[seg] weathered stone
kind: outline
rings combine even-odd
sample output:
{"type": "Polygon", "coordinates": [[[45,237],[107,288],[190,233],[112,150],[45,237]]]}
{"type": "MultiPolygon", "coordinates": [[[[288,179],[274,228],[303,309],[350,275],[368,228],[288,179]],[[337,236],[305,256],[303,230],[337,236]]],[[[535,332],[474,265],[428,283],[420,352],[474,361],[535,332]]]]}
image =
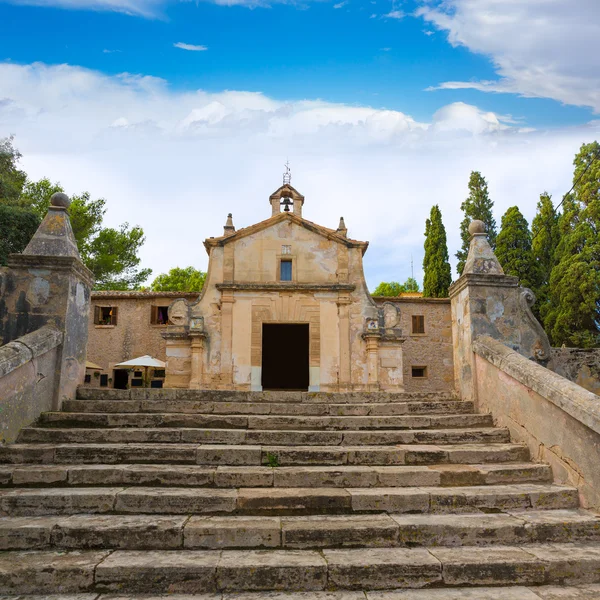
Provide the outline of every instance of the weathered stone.
{"type": "Polygon", "coordinates": [[[206,465],[260,465],[261,461],[262,451],[260,446],[250,446],[213,445],[207,444],[197,448],[196,453],[196,463],[206,465]]]}
{"type": "Polygon", "coordinates": [[[566,586],[540,586],[532,589],[536,595],[535,600],[539,598],[543,600],[597,600],[600,596],[600,584],[588,584],[590,585],[566,586]]]}
{"type": "Polygon", "coordinates": [[[492,546],[484,548],[465,547],[445,548],[430,548],[431,554],[442,562],[443,570],[443,582],[448,585],[480,585],[539,584],[544,582],[547,567],[544,562],[527,551],[515,547],[499,546],[492,546]]]}
{"type": "Polygon", "coordinates": [[[266,550],[264,551],[223,551],[222,556],[218,569],[218,588],[225,591],[244,590],[284,590],[288,591],[321,590],[327,586],[327,565],[320,553],[308,551],[289,551],[266,550]]]}
{"type": "Polygon", "coordinates": [[[243,467],[227,466],[219,466],[216,471],[214,478],[215,486],[224,488],[229,487],[272,487],[274,478],[273,469],[269,467],[265,467],[247,466],[243,467]]]}
{"type": "Polygon", "coordinates": [[[353,589],[388,589],[408,587],[421,587],[442,581],[442,566],[429,552],[423,549],[416,549],[408,550],[396,548],[366,549],[361,549],[355,550],[323,550],[329,569],[329,584],[338,587],[353,589]]]}
{"type": "Polygon", "coordinates": [[[403,513],[408,512],[429,512],[429,493],[418,489],[396,488],[374,488],[372,489],[349,489],[348,491],[352,500],[352,509],[355,511],[379,511],[403,513]]]}
{"type": "Polygon", "coordinates": [[[399,527],[398,540],[398,545],[411,547],[416,546],[486,546],[490,545],[522,543],[528,540],[523,522],[506,514],[498,514],[488,515],[480,514],[444,515],[427,514],[423,515],[390,515],[399,527]]]}
{"type": "Polygon", "coordinates": [[[547,582],[552,583],[579,584],[584,583],[600,583],[600,547],[595,545],[576,544],[538,544],[525,546],[524,550],[547,565],[547,582]]]}
{"type": "Polygon", "coordinates": [[[348,463],[356,465],[392,465],[405,464],[406,450],[401,447],[360,447],[349,447],[347,452],[348,456],[348,463]]]}
{"type": "Polygon", "coordinates": [[[503,444],[490,443],[485,445],[475,444],[471,444],[449,445],[444,447],[448,457],[449,462],[465,464],[468,463],[488,463],[495,462],[526,461],[530,459],[529,450],[526,446],[514,444],[503,444]]]}
{"type": "Polygon", "coordinates": [[[509,511],[512,516],[524,523],[524,528],[529,540],[533,542],[578,542],[600,540],[600,516],[584,510],[559,510],[545,510],[509,511]]]}
{"type": "Polygon", "coordinates": [[[103,513],[112,511],[115,504],[115,498],[122,488],[55,488],[25,489],[8,489],[0,490],[0,510],[2,515],[19,516],[33,516],[51,514],[71,514],[84,512],[93,513],[103,513]]]}
{"type": "Polygon", "coordinates": [[[85,591],[91,587],[94,581],[94,568],[110,553],[106,551],[82,552],[40,552],[8,552],[0,554],[0,588],[4,593],[35,594],[43,590],[46,593],[67,593],[85,591]]]}
{"type": "Polygon", "coordinates": [[[55,446],[50,444],[41,445],[19,444],[13,444],[11,445],[0,445],[0,463],[18,464],[31,463],[35,463],[46,464],[54,462],[55,456],[55,446]]]}
{"type": "Polygon", "coordinates": [[[440,484],[440,473],[435,470],[426,467],[410,466],[400,466],[396,467],[372,467],[377,476],[377,485],[384,487],[406,487],[429,486],[435,486],[440,484]]]}
{"type": "Polygon", "coordinates": [[[125,462],[132,463],[196,463],[196,445],[172,444],[131,444],[67,444],[54,446],[55,462],[63,464],[113,464],[125,462]]]}
{"type": "Polygon", "coordinates": [[[110,548],[137,549],[173,549],[182,547],[184,518],[160,516],[125,516],[121,515],[99,516],[78,515],[57,520],[51,534],[51,545],[61,548],[78,549],[110,548]]]}
{"type": "Polygon", "coordinates": [[[329,488],[271,488],[269,489],[242,489],[238,490],[237,506],[240,511],[289,511],[294,512],[301,511],[330,512],[336,510],[346,510],[351,508],[351,496],[349,492],[343,489],[329,488]]]}
{"type": "Polygon", "coordinates": [[[342,441],[342,432],[326,431],[286,431],[248,430],[246,433],[246,442],[250,444],[291,446],[326,445],[339,445],[342,441]]]}
{"type": "Polygon", "coordinates": [[[168,593],[192,593],[216,591],[216,574],[221,552],[185,550],[164,552],[158,551],[117,551],[113,553],[96,568],[95,580],[100,589],[106,591],[168,593]]]}
{"type": "Polygon", "coordinates": [[[50,538],[51,530],[56,521],[55,517],[5,517],[0,519],[0,550],[30,550],[34,549],[45,548],[50,545],[50,538]]]}
{"type": "Polygon", "coordinates": [[[369,487],[377,485],[378,479],[377,473],[371,467],[349,466],[334,467],[328,466],[318,467],[285,467],[276,469],[274,473],[274,486],[279,487],[369,487]]]}
{"type": "Polygon", "coordinates": [[[186,525],[184,532],[184,547],[189,548],[223,549],[228,548],[273,548],[281,546],[281,525],[279,517],[235,516],[237,517],[192,517],[186,525]]]}
{"type": "Polygon", "coordinates": [[[234,429],[181,429],[181,441],[185,443],[206,444],[226,444],[231,445],[244,444],[246,441],[246,431],[234,429]]]}
{"type": "Polygon", "coordinates": [[[236,509],[237,490],[193,488],[130,488],[116,495],[115,511],[129,513],[196,514],[218,512],[231,512],[236,509]]]}
{"type": "Polygon", "coordinates": [[[395,546],[398,527],[388,515],[313,515],[303,517],[282,517],[282,546],[288,548],[313,548],[341,546],[346,547],[358,547],[362,546],[375,547],[379,546],[384,547],[395,546]]]}
{"type": "Polygon", "coordinates": [[[278,464],[282,466],[291,465],[342,465],[347,463],[348,457],[348,450],[343,448],[322,446],[317,447],[307,446],[267,446],[262,449],[262,464],[269,464],[269,455],[277,458],[278,464]]]}
{"type": "Polygon", "coordinates": [[[15,468],[13,472],[12,481],[13,485],[47,485],[65,483],[68,477],[68,470],[64,467],[45,465],[37,465],[34,467],[29,467],[15,468]]]}
{"type": "Polygon", "coordinates": [[[504,586],[500,588],[485,588],[481,587],[471,588],[449,589],[405,590],[384,591],[382,592],[370,591],[366,593],[368,600],[539,600],[540,597],[533,591],[525,587],[519,586],[514,586],[506,587],[504,586]]]}

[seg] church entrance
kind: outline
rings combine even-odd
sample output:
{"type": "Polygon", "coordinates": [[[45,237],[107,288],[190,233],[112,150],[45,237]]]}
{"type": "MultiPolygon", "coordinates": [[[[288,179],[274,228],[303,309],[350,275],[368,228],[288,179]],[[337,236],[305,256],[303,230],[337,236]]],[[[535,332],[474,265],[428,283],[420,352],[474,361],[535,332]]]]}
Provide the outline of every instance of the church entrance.
{"type": "Polygon", "coordinates": [[[264,390],[308,390],[309,384],[309,324],[277,324],[263,323],[262,340],[262,386],[264,390]]]}

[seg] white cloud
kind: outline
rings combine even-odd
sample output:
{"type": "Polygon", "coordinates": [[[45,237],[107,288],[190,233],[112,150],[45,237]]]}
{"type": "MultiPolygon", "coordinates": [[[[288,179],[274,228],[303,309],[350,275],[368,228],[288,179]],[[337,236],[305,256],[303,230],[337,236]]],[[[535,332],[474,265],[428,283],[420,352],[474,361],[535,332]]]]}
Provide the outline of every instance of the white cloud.
{"type": "Polygon", "coordinates": [[[406,15],[403,11],[395,9],[391,11],[384,15],[383,16],[384,18],[395,19],[399,20],[404,18],[406,15]]]}
{"type": "Polygon", "coordinates": [[[596,112],[600,112],[600,6],[597,0],[533,0],[525,2],[517,0],[432,0],[416,12],[438,29],[448,31],[448,41],[455,46],[462,45],[471,51],[490,56],[500,77],[497,81],[447,82],[436,87],[443,89],[475,89],[488,92],[516,93],[523,96],[551,98],[562,103],[592,107],[596,112]]]}
{"type": "Polygon", "coordinates": [[[196,52],[201,51],[205,51],[208,49],[207,46],[201,45],[194,45],[181,42],[179,42],[173,44],[174,47],[188,51],[194,51],[196,52]]]}
{"type": "Polygon", "coordinates": [[[458,246],[459,206],[466,195],[469,172],[477,168],[487,177],[498,220],[507,207],[518,204],[531,220],[539,193],[547,189],[557,198],[571,186],[572,158],[580,144],[600,135],[600,123],[578,128],[536,132],[513,125],[512,119],[459,102],[443,107],[424,122],[400,111],[308,100],[281,101],[256,92],[228,91],[219,93],[173,91],[162,79],[129,74],[111,76],[72,66],[22,65],[0,64],[0,138],[12,132],[23,155],[23,166],[33,179],[48,176],[61,182],[71,194],[85,190],[108,199],[108,223],[113,226],[125,221],[143,226],[148,240],[142,250],[143,263],[161,273],[176,265],[206,267],[206,255],[201,242],[205,237],[221,235],[227,212],[233,212],[235,226],[244,227],[269,216],[268,195],[280,185],[285,159],[290,158],[294,175],[293,184],[306,196],[305,217],[334,228],[343,214],[352,237],[372,241],[364,261],[369,285],[374,286],[382,279],[404,280],[410,273],[410,255],[415,256],[416,276],[422,256],[424,224],[433,203],[441,205],[452,255],[458,246]]]}
{"type": "Polygon", "coordinates": [[[349,2],[349,0],[344,0],[344,1],[334,4],[333,7],[335,9],[340,9],[347,5],[349,2]]]}

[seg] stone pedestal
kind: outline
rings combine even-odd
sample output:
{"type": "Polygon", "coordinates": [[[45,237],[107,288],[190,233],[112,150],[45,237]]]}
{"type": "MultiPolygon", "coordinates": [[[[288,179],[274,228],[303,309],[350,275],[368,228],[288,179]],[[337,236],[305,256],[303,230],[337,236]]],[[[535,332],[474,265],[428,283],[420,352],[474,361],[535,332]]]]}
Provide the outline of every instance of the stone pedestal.
{"type": "Polygon", "coordinates": [[[517,278],[505,275],[501,266],[489,245],[482,221],[475,221],[468,227],[472,236],[468,256],[462,276],[449,289],[451,301],[455,378],[456,388],[463,400],[476,400],[475,370],[472,344],[478,336],[485,335],[498,340],[524,356],[545,365],[551,356],[549,341],[543,329],[530,310],[536,298],[530,290],[519,286],[517,278]]]}
{"type": "Polygon", "coordinates": [[[366,342],[368,376],[367,391],[375,391],[379,390],[379,346],[380,336],[379,332],[375,332],[371,333],[368,333],[363,336],[366,342]]]}

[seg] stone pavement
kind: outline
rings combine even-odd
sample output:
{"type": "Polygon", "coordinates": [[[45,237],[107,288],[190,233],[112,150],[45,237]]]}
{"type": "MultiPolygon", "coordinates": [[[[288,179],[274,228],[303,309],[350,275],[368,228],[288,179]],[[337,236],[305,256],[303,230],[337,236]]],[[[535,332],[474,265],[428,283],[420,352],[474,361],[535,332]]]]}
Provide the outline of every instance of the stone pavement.
{"type": "Polygon", "coordinates": [[[600,599],[600,517],[580,508],[576,488],[553,484],[550,467],[530,462],[527,447],[511,443],[507,429],[495,427],[489,415],[474,414],[473,405],[444,394],[323,394],[81,389],[77,400],[67,402],[61,413],[44,413],[36,424],[23,429],[16,444],[0,446],[0,593],[12,598],[26,593],[77,599],[137,598],[136,594],[171,594],[168,598],[192,597],[287,600],[509,600],[600,599]]]}

